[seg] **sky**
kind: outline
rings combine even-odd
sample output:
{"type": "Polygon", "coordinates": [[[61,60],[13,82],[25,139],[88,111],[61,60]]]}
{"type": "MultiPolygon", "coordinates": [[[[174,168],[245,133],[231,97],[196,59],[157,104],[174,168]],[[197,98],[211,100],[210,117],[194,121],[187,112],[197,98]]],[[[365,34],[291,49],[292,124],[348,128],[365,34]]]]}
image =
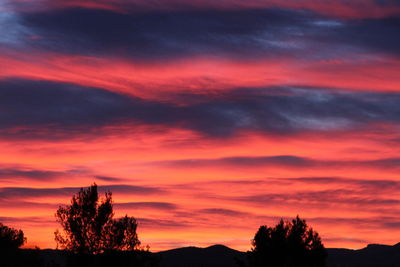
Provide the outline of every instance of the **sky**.
{"type": "Polygon", "coordinates": [[[251,248],[251,240],[260,225],[274,226],[280,218],[289,219],[298,215],[319,233],[326,247],[362,248],[370,243],[394,244],[400,241],[400,2],[396,0],[252,0],[163,0],[57,0],[0,0],[0,223],[23,230],[28,239],[26,247],[55,248],[54,231],[61,228],[54,215],[59,205],[68,205],[73,194],[96,182],[102,195],[107,189],[113,193],[115,217],[127,215],[137,217],[139,239],[153,251],[185,246],[205,246],[221,244],[245,251],[251,248]]]}

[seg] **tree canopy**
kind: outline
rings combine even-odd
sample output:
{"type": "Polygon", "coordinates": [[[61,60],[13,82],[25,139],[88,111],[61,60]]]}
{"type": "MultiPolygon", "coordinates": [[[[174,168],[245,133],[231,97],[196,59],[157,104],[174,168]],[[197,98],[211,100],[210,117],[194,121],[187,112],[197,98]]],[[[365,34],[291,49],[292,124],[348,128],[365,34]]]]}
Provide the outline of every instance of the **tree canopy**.
{"type": "Polygon", "coordinates": [[[114,214],[113,210],[112,193],[107,191],[104,198],[99,200],[97,185],[94,184],[86,189],[82,188],[71,200],[71,205],[63,207],[59,207],[55,215],[63,230],[61,233],[58,229],[55,233],[55,239],[58,245],[67,250],[79,254],[91,254],[93,255],[111,251],[131,250],[135,250],[139,248],[140,244],[137,233],[137,222],[135,218],[126,216],[118,219],[113,219],[114,214]]]}
{"type": "Polygon", "coordinates": [[[257,232],[252,242],[252,249],[248,252],[250,267],[324,267],[327,254],[320,237],[315,231],[306,224],[306,221],[297,217],[291,221],[284,221],[282,218],[279,223],[273,227],[269,227],[265,225],[261,226],[257,232]]]}
{"type": "Polygon", "coordinates": [[[0,222],[0,251],[4,251],[15,250],[21,246],[26,242],[26,239],[22,230],[18,230],[4,225],[0,222]]]}

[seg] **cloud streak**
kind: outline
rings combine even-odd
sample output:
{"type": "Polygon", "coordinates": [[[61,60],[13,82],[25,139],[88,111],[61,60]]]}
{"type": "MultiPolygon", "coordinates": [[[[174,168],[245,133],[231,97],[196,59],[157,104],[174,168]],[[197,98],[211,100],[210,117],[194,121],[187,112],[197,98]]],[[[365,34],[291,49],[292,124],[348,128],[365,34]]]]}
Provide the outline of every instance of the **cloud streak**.
{"type": "Polygon", "coordinates": [[[17,180],[22,178],[33,179],[31,180],[49,181],[54,180],[62,176],[64,176],[69,173],[67,172],[46,171],[44,170],[27,169],[19,168],[0,168],[0,180],[13,180],[13,179],[17,180]]]}
{"type": "Polygon", "coordinates": [[[109,10],[122,13],[129,12],[140,12],[196,10],[201,9],[231,10],[265,8],[284,8],[304,10],[311,10],[329,16],[346,18],[382,17],[400,14],[399,5],[396,1],[366,0],[352,0],[351,2],[344,0],[327,0],[318,4],[309,0],[289,0],[284,2],[277,0],[256,0],[252,1],[236,0],[217,2],[209,0],[198,0],[189,2],[182,0],[171,0],[160,2],[151,2],[143,0],[111,0],[92,0],[83,2],[76,0],[61,0],[56,2],[48,0],[40,0],[33,3],[22,0],[8,0],[3,3],[2,7],[6,9],[22,10],[26,12],[33,11],[58,9],[73,8],[77,7],[109,10]]]}
{"type": "MultiPolygon", "coordinates": [[[[400,158],[391,158],[361,161],[361,160],[354,161],[348,160],[319,160],[289,155],[278,155],[280,156],[248,157],[232,157],[212,159],[190,159],[171,161],[167,161],[155,162],[160,165],[173,168],[177,167],[186,168],[217,167],[224,166],[232,168],[256,168],[275,167],[300,168],[320,168],[324,169],[329,168],[341,168],[345,169],[350,167],[353,168],[373,168],[385,170],[389,169],[396,172],[400,166],[400,158]]],[[[366,184],[376,182],[378,181],[366,181],[366,184]]],[[[321,179],[320,181],[328,182],[330,180],[321,179]]],[[[383,185],[386,181],[381,181],[383,185]]]]}
{"type": "MultiPolygon", "coordinates": [[[[153,125],[183,128],[214,136],[228,136],[242,130],[287,134],[306,131],[350,130],[368,126],[369,124],[380,123],[399,124],[400,109],[398,104],[400,97],[397,93],[352,93],[348,92],[338,93],[310,88],[286,88],[282,87],[279,94],[265,94],[260,89],[247,91],[240,89],[212,98],[206,96],[198,98],[198,103],[189,103],[183,106],[159,101],[146,100],[97,88],[88,88],[70,84],[23,80],[8,80],[0,82],[0,104],[5,112],[1,114],[2,126],[0,131],[3,136],[10,136],[28,138],[40,137],[41,134],[48,135],[48,138],[80,134],[112,125],[126,124],[135,125],[153,125]],[[286,96],[281,94],[287,92],[286,96]]],[[[394,162],[381,161],[373,163],[375,165],[394,164],[394,162]]]]}
{"type": "Polygon", "coordinates": [[[155,62],[204,55],[221,58],[225,57],[242,60],[256,60],[288,56],[307,59],[311,56],[330,59],[339,55],[350,56],[359,53],[371,52],[384,53],[398,56],[400,39],[395,36],[399,17],[369,18],[354,20],[345,20],[326,17],[310,11],[280,8],[232,10],[211,9],[174,11],[161,11],[140,13],[118,12],[110,10],[86,8],[49,10],[41,12],[15,14],[13,22],[14,36],[19,36],[19,45],[24,49],[42,50],[62,53],[106,57],[129,57],[135,60],[155,62]]]}
{"type": "Polygon", "coordinates": [[[124,202],[122,203],[115,203],[116,208],[117,207],[126,208],[145,209],[150,208],[148,209],[168,210],[173,210],[177,208],[177,205],[173,204],[174,203],[162,202],[124,202]]]}
{"type": "MultiPolygon", "coordinates": [[[[34,198],[54,196],[58,197],[63,196],[71,196],[76,193],[81,189],[78,187],[52,188],[39,188],[17,187],[4,187],[0,189],[0,198],[3,199],[34,198]]],[[[157,194],[163,193],[163,190],[155,187],[138,186],[128,185],[103,185],[98,187],[100,191],[110,191],[115,193],[124,194],[136,194],[140,195],[157,194]]]]}

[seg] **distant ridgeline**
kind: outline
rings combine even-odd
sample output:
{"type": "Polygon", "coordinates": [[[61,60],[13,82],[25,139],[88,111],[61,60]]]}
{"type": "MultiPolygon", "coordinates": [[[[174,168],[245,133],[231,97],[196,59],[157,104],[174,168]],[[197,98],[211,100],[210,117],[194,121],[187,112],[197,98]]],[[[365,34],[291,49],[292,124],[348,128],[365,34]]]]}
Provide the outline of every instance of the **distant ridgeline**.
{"type": "MultiPolygon", "coordinates": [[[[154,253],[150,253],[154,260],[150,263],[146,263],[145,266],[174,267],[238,267],[237,261],[246,261],[246,253],[239,251],[220,245],[216,245],[205,248],[189,247],[180,248],[154,253]]],[[[359,250],[328,248],[328,254],[327,267],[396,267],[400,266],[400,243],[393,246],[373,244],[369,245],[365,248],[359,250]]],[[[65,267],[66,262],[65,252],[57,250],[38,250],[20,249],[21,255],[35,259],[37,265],[30,265],[28,266],[65,267]]],[[[138,265],[129,265],[133,267],[138,265]]],[[[114,264],[110,266],[118,266],[114,264]]]]}

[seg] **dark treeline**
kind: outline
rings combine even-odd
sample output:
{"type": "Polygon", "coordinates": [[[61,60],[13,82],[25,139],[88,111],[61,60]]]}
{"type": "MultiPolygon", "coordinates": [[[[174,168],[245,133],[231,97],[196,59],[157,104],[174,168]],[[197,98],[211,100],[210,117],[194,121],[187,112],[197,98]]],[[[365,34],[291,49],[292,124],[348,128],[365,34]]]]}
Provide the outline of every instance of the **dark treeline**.
{"type": "MultiPolygon", "coordinates": [[[[124,267],[157,267],[160,261],[159,257],[149,251],[149,246],[144,247],[139,240],[137,232],[137,222],[135,218],[127,215],[121,218],[114,218],[112,196],[111,192],[106,192],[104,198],[100,199],[98,193],[96,183],[88,188],[82,188],[71,200],[71,204],[63,207],[59,207],[55,214],[57,220],[63,229],[55,231],[55,240],[57,244],[57,254],[52,254],[59,259],[44,260],[43,256],[44,252],[39,249],[19,249],[26,241],[23,231],[8,227],[0,223],[0,265],[6,267],[20,267],[24,266],[39,267],[84,267],[88,266],[99,267],[119,266],[124,267]],[[58,263],[61,256],[63,263],[58,263]]],[[[244,267],[325,267],[327,254],[318,234],[301,219],[297,217],[291,221],[281,220],[275,227],[260,226],[254,237],[251,250],[247,252],[247,260],[237,260],[237,266],[244,267]]]]}

